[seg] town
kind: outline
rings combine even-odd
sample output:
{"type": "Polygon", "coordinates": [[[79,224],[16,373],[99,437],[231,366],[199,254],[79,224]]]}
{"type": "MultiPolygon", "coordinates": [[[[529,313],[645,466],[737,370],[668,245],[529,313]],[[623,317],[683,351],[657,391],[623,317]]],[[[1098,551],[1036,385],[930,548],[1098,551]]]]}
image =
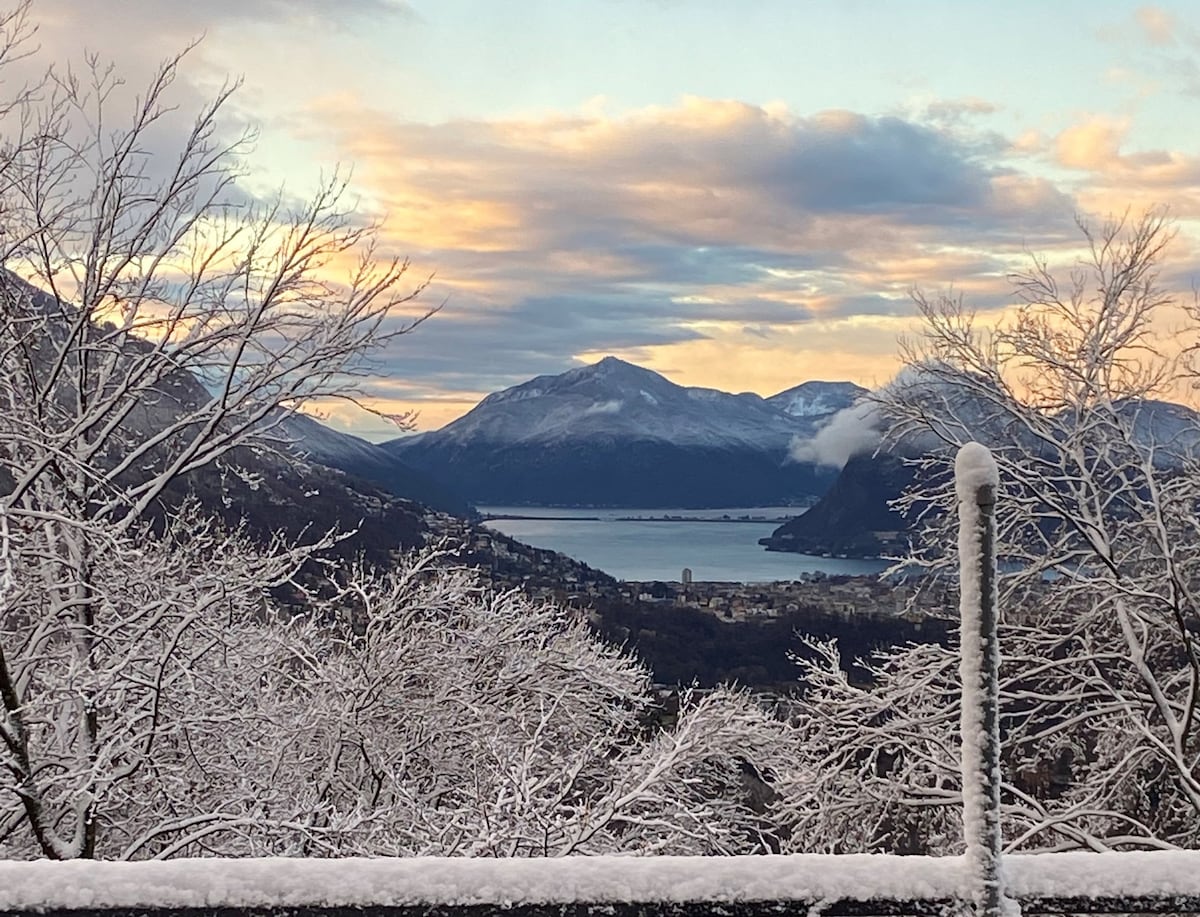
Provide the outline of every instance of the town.
{"type": "Polygon", "coordinates": [[[903,580],[867,575],[856,576],[803,573],[796,580],[758,583],[693,581],[690,570],[682,568],[679,581],[631,582],[617,579],[559,553],[526,545],[503,535],[446,514],[430,513],[425,518],[434,536],[462,546],[464,561],[488,569],[497,581],[520,587],[532,597],[579,608],[590,608],[599,603],[684,608],[707,612],[722,621],[733,623],[776,618],[804,610],[816,610],[825,615],[849,618],[900,618],[914,624],[933,616],[954,615],[957,599],[946,584],[916,590],[903,580]]]}

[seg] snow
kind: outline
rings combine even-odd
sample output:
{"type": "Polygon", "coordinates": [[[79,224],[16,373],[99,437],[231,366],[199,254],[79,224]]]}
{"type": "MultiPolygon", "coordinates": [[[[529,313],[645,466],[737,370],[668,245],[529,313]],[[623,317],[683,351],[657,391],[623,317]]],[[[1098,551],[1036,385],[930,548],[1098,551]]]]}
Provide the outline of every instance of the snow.
{"type": "Polygon", "coordinates": [[[624,403],[619,400],[608,400],[603,402],[594,403],[587,407],[583,412],[584,416],[589,416],[597,414],[614,414],[619,413],[624,403]]]}
{"type": "Polygon", "coordinates": [[[734,395],[713,389],[680,387],[652,371],[608,358],[593,366],[581,367],[556,376],[540,376],[524,384],[488,396],[470,412],[442,428],[420,438],[395,441],[396,454],[402,458],[409,447],[420,448],[424,462],[440,452],[479,449],[492,456],[498,444],[590,448],[590,440],[599,435],[611,440],[661,441],[683,448],[734,449],[779,455],[796,436],[812,433],[812,422],[786,415],[757,395],[734,395]]]}
{"type": "Polygon", "coordinates": [[[543,860],[440,858],[312,860],[278,858],[233,860],[203,859],[137,863],[53,862],[0,862],[0,909],[43,907],[136,907],[153,903],[174,907],[273,905],[280,906],[435,905],[648,901],[749,901],[782,898],[812,901],[907,897],[951,898],[961,883],[961,860],[860,855],[833,858],[812,855],[711,858],[665,857],[581,857],[543,860]]]}
{"type": "Polygon", "coordinates": [[[849,407],[858,399],[867,394],[867,390],[850,382],[833,382],[813,380],[801,384],[772,396],[766,399],[770,404],[795,417],[808,418],[826,417],[849,407]]]}
{"type": "Polygon", "coordinates": [[[794,416],[806,417],[831,414],[838,410],[839,406],[827,394],[819,394],[814,397],[807,397],[799,394],[781,406],[784,411],[794,416]]]}
{"type": "MultiPolygon", "coordinates": [[[[997,704],[995,671],[988,673],[999,657],[987,658],[982,620],[984,567],[982,536],[985,525],[995,524],[984,518],[978,501],[981,488],[990,488],[993,500],[999,480],[998,469],[993,456],[984,446],[973,442],[961,447],[955,459],[955,479],[959,513],[960,629],[961,727],[961,768],[965,849],[975,885],[973,899],[982,902],[989,887],[1002,882],[995,859],[1000,849],[1000,830],[997,801],[988,790],[999,786],[999,737],[994,716],[990,731],[985,724],[985,704],[995,710],[997,704]]],[[[991,607],[996,608],[995,579],[991,579],[991,607]]]]}
{"type": "MultiPolygon", "coordinates": [[[[789,900],[826,903],[841,900],[947,900],[963,896],[965,859],[864,855],[810,855],[718,857],[583,857],[543,860],[438,858],[313,860],[281,858],[255,859],[201,859],[129,863],[101,862],[0,861],[0,910],[77,908],[301,906],[510,905],[516,903],[742,901],[789,900]]],[[[1020,897],[1200,896],[1200,850],[1135,853],[1015,855],[1005,859],[1010,891],[1020,897]]]]}
{"type": "Polygon", "coordinates": [[[970,501],[973,505],[977,490],[983,486],[999,487],[999,470],[994,458],[987,448],[976,442],[969,442],[961,447],[956,456],[955,469],[956,492],[960,502],[970,501]]]}
{"type": "Polygon", "coordinates": [[[546,393],[540,388],[526,383],[522,385],[511,387],[507,389],[492,393],[485,397],[481,403],[494,404],[506,402],[515,402],[542,397],[546,393]]]}
{"type": "Polygon", "coordinates": [[[1042,897],[1118,898],[1123,897],[1176,897],[1200,895],[1200,850],[1107,853],[1076,852],[1047,854],[1008,855],[1003,859],[1007,893],[1016,898],[1042,897]]]}

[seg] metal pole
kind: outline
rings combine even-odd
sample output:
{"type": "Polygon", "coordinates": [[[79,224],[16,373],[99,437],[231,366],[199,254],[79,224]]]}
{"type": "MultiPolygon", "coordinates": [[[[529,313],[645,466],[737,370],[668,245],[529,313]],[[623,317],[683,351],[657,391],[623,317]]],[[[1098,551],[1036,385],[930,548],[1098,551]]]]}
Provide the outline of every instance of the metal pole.
{"type": "Polygon", "coordinates": [[[1000,762],[1001,752],[999,728],[999,650],[997,610],[996,559],[995,488],[988,485],[979,488],[977,499],[981,517],[982,567],[981,585],[982,601],[980,626],[983,654],[982,678],[983,686],[982,699],[983,740],[982,744],[984,803],[982,824],[987,855],[984,877],[985,900],[981,902],[982,913],[988,917],[1000,917],[1002,910],[1002,891],[999,873],[1002,841],[1000,817],[1000,762]]]}

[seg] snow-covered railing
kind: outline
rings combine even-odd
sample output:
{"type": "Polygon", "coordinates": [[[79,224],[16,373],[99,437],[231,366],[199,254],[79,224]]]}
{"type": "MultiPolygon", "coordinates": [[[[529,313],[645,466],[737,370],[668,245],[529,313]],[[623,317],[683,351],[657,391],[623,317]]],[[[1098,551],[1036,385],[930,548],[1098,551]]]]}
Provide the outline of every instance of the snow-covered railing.
{"type": "Polygon", "coordinates": [[[997,609],[994,506],[999,483],[995,461],[984,447],[971,443],[961,449],[955,463],[960,529],[963,820],[967,851],[962,857],[906,857],[883,855],[813,855],[716,857],[580,857],[549,859],[400,858],[320,860],[292,859],[205,859],[144,862],[0,862],[0,911],[119,917],[181,915],[189,917],[249,917],[253,915],[404,917],[423,915],[479,917],[502,910],[514,917],[723,914],[728,916],[806,912],[824,915],[943,915],[970,903],[979,917],[1022,914],[1121,913],[1200,914],[1200,851],[1001,855],[997,609]]]}
{"type": "MultiPolygon", "coordinates": [[[[442,914],[469,917],[504,910],[511,915],[758,914],[811,912],[827,915],[939,914],[970,895],[972,884],[967,857],[905,857],[882,855],[799,855],[720,857],[579,857],[546,860],[439,858],[313,860],[295,859],[205,859],[141,862],[0,862],[0,912],[37,911],[79,915],[159,915],[334,914],[392,915],[442,914]]],[[[1017,855],[1004,858],[1007,894],[1019,902],[1025,914],[1086,913],[1200,913],[1200,851],[1092,854],[1017,855]]]]}

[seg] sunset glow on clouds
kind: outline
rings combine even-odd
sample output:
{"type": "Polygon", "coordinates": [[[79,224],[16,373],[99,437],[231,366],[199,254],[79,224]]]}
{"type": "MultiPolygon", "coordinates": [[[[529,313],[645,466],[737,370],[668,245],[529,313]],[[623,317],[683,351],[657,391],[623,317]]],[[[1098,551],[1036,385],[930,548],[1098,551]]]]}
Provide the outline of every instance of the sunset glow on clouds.
{"type": "MultiPolygon", "coordinates": [[[[1166,274],[1183,285],[1200,276],[1200,12],[1179,4],[898,2],[721,4],[664,0],[564,0],[560,2],[253,0],[215,2],[38,0],[42,47],[65,58],[86,45],[114,59],[132,81],[193,36],[207,35],[187,67],[183,107],[211,92],[228,73],[245,75],[236,114],[262,131],[247,188],[304,187],[322,168],[351,163],[363,211],[381,217],[389,251],[411,258],[414,281],[436,273],[426,301],[443,312],[391,348],[372,393],[384,409],[419,408],[422,427],[437,426],[464,412],[489,391],[612,353],[662,371],[675,381],[769,394],[813,377],[881,384],[897,369],[896,337],[915,328],[910,290],[952,287],[985,312],[1007,303],[1007,275],[1033,251],[1067,259],[1079,244],[1073,219],[1167,204],[1182,231],[1166,274]]],[[[380,422],[347,411],[330,418],[363,433],[382,435],[380,422]]]]}

